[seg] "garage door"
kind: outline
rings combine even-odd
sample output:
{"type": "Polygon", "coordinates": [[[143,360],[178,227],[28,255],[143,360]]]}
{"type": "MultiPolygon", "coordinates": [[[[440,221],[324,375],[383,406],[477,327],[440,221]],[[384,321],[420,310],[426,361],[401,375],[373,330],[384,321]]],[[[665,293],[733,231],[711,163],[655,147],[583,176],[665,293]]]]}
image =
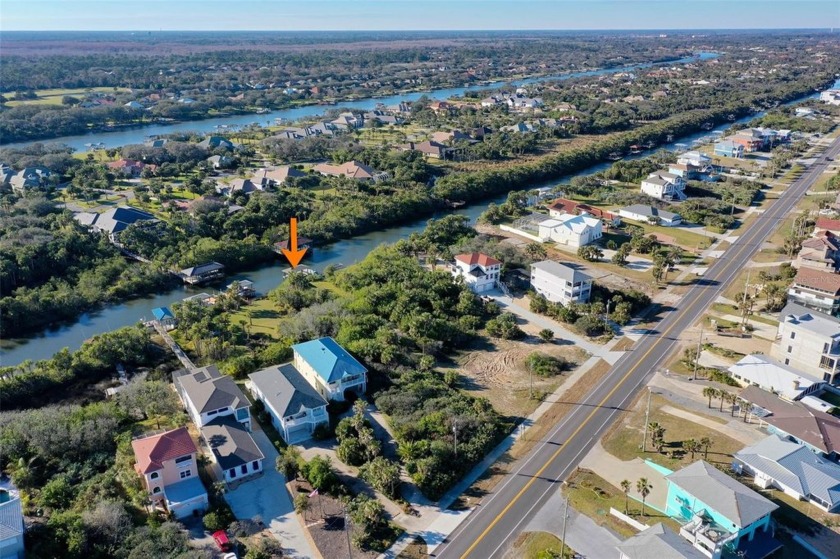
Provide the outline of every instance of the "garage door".
{"type": "Polygon", "coordinates": [[[176,518],[184,518],[192,516],[195,511],[202,512],[207,509],[207,502],[205,498],[201,497],[197,497],[197,498],[170,506],[170,510],[176,518]]]}
{"type": "Polygon", "coordinates": [[[288,436],[289,440],[286,442],[289,444],[293,444],[307,440],[311,437],[310,428],[310,424],[303,424],[299,425],[293,426],[288,429],[288,436]]]}

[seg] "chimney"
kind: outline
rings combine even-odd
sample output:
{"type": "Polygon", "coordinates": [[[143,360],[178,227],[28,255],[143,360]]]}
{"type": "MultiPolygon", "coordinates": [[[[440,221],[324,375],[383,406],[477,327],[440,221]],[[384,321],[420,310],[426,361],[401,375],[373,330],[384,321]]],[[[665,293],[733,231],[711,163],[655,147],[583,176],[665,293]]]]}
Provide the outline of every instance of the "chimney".
{"type": "Polygon", "coordinates": [[[794,379],[793,382],[793,389],[794,391],[798,391],[800,387],[800,382],[798,379],[794,379]]]}

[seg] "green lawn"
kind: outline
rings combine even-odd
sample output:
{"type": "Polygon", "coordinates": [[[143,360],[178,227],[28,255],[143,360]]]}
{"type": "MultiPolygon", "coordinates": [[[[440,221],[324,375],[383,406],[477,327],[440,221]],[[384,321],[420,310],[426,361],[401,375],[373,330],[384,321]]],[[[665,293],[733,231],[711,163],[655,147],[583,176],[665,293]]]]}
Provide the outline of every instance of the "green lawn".
{"type": "MultiPolygon", "coordinates": [[[[48,89],[35,91],[38,97],[38,99],[17,101],[8,101],[5,105],[11,107],[21,105],[61,105],[63,96],[72,96],[81,99],[91,92],[110,93],[115,93],[114,88],[110,87],[97,87],[93,88],[65,89],[48,89]]],[[[122,92],[128,91],[126,88],[118,88],[122,92]]]]}
{"type": "Polygon", "coordinates": [[[277,330],[281,315],[273,301],[267,298],[258,299],[248,305],[244,306],[238,311],[230,315],[231,324],[235,324],[244,320],[251,333],[261,333],[276,339],[278,335],[277,330]]]}
{"type": "Polygon", "coordinates": [[[642,227],[648,235],[653,233],[671,237],[675,239],[676,243],[685,248],[694,249],[698,247],[705,248],[709,246],[711,239],[702,235],[676,228],[659,226],[626,220],[628,224],[642,227]]]}
{"type": "Polygon", "coordinates": [[[551,557],[559,557],[561,548],[565,549],[562,557],[570,559],[574,556],[574,551],[570,549],[568,545],[563,545],[562,541],[552,534],[545,532],[522,532],[513,545],[516,552],[516,556],[523,559],[537,559],[542,552],[550,551],[554,553],[551,557]]]}

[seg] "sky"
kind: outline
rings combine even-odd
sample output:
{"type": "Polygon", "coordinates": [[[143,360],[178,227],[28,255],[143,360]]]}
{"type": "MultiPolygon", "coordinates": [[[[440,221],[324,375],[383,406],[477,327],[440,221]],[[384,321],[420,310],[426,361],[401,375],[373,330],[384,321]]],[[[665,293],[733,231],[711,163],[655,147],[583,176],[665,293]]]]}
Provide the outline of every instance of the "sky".
{"type": "Polygon", "coordinates": [[[504,30],[527,29],[577,30],[584,29],[657,29],[838,28],[840,33],[840,0],[451,0],[86,0],[0,0],[0,31],[23,30],[391,30],[468,30],[481,29],[504,30]]]}

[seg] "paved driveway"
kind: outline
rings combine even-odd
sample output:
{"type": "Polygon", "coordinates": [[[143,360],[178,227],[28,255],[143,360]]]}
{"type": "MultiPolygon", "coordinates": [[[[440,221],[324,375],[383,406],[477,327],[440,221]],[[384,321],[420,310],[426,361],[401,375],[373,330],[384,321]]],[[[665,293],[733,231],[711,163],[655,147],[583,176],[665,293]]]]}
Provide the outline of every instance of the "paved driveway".
{"type": "Polygon", "coordinates": [[[273,536],[279,540],[287,556],[303,559],[320,557],[309,542],[304,528],[298,519],[290,496],[285,486],[285,477],[275,469],[275,461],[278,453],[266,435],[257,426],[252,433],[253,438],[266,458],[263,463],[264,473],[260,477],[241,484],[237,488],[226,493],[225,497],[235,516],[239,519],[254,518],[258,516],[266,525],[273,536]]]}

